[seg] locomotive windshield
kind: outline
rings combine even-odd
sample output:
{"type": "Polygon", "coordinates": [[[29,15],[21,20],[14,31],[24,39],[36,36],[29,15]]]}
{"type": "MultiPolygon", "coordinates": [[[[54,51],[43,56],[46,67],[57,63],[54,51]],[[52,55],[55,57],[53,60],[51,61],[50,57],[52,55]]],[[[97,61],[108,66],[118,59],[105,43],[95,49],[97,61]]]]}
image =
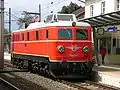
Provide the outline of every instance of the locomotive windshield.
{"type": "Polygon", "coordinates": [[[61,40],[71,40],[72,38],[72,30],[68,29],[62,29],[58,31],[58,39],[61,40]]]}
{"type": "Polygon", "coordinates": [[[88,38],[88,31],[86,30],[81,29],[77,29],[76,32],[76,40],[87,40],[88,38]]]}

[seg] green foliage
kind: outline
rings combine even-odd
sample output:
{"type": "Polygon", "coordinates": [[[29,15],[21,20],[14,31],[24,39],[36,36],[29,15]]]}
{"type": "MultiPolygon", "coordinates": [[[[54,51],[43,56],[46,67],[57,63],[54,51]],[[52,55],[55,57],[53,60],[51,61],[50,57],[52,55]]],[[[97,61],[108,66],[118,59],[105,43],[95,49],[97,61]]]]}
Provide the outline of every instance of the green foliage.
{"type": "Polygon", "coordinates": [[[70,14],[77,10],[78,8],[79,10],[79,6],[75,3],[72,3],[72,2],[68,5],[70,6],[63,6],[61,11],[57,13],[59,13],[70,14]]]}
{"type": "Polygon", "coordinates": [[[26,22],[25,19],[26,18],[19,18],[17,22],[18,25],[20,25],[25,22],[26,22]]]}
{"type": "Polygon", "coordinates": [[[17,24],[21,27],[25,22],[27,25],[33,22],[33,17],[30,15],[24,15],[24,17],[20,18],[17,20],[17,24]]]}

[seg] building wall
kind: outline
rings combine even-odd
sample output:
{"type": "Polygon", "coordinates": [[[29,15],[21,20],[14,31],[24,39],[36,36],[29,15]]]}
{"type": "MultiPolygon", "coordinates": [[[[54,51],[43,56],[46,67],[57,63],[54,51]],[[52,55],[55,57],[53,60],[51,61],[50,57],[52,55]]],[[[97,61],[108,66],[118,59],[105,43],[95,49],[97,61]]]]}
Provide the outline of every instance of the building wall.
{"type": "MultiPolygon", "coordinates": [[[[105,47],[107,51],[105,58],[105,63],[108,64],[106,63],[111,64],[120,64],[120,24],[115,24],[117,25],[114,25],[116,28],[115,32],[107,32],[107,29],[112,26],[113,26],[113,25],[109,25],[105,26],[97,27],[96,30],[97,31],[98,28],[104,28],[104,31],[106,31],[102,34],[100,34],[97,32],[96,31],[97,40],[96,44],[97,42],[98,54],[100,50],[101,45],[102,46],[105,47]]],[[[100,16],[101,14],[101,2],[105,1],[105,11],[104,15],[105,14],[113,12],[118,11],[120,10],[120,0],[119,1],[119,3],[116,2],[119,0],[85,0],[86,3],[85,8],[85,19],[96,16],[100,16]],[[94,6],[93,11],[93,16],[90,16],[90,6],[92,5],[94,6]],[[119,4],[119,8],[117,7],[119,4]]]]}
{"type": "MultiPolygon", "coordinates": [[[[86,1],[85,10],[85,18],[87,18],[91,17],[90,14],[90,6],[93,5],[93,17],[96,16],[101,15],[101,2],[105,1],[105,14],[108,13],[113,12],[117,10],[117,0],[84,0],[86,1]]],[[[119,4],[120,4],[120,3],[119,2],[119,4]]],[[[120,10],[120,9],[119,8],[119,10],[120,10]]]]}

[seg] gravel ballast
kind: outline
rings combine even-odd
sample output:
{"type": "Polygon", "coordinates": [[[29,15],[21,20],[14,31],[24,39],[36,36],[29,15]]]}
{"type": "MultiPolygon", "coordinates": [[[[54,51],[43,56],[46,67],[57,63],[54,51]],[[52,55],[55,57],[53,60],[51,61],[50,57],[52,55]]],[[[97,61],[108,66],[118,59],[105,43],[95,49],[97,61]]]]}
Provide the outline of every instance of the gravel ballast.
{"type": "Polygon", "coordinates": [[[1,72],[0,77],[4,79],[16,87],[20,89],[18,90],[47,90],[47,89],[40,86],[27,80],[12,74],[8,73],[2,73],[1,72]]]}
{"type": "MultiPolygon", "coordinates": [[[[14,82],[15,83],[19,82],[18,85],[20,82],[22,87],[22,83],[25,88],[24,90],[47,90],[45,89],[50,90],[79,90],[77,88],[69,87],[71,86],[58,82],[53,80],[49,78],[44,77],[39,75],[28,72],[10,72],[12,73],[8,73],[11,75],[0,74],[0,76],[4,77],[5,78],[14,82]],[[34,87],[39,87],[37,88],[34,87]]],[[[7,63],[11,62],[7,59],[9,58],[5,58],[8,60],[5,60],[9,62],[7,63]]],[[[21,88],[20,90],[22,90],[21,88]]],[[[7,68],[8,70],[8,67],[7,68]]],[[[12,71],[12,68],[11,69],[12,71]]]]}
{"type": "Polygon", "coordinates": [[[31,81],[31,82],[41,86],[49,90],[79,90],[76,88],[74,88],[64,84],[58,82],[45,77],[35,74],[34,74],[27,72],[16,72],[18,73],[13,72],[12,74],[13,74],[17,76],[21,77],[29,81],[31,81]]]}

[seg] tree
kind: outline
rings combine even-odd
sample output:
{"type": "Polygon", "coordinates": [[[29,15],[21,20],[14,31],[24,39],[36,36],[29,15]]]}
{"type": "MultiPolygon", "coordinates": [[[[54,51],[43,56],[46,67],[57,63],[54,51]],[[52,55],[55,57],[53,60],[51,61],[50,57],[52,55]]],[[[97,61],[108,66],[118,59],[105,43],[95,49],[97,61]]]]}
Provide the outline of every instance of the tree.
{"type": "Polygon", "coordinates": [[[24,17],[20,18],[17,20],[17,23],[19,26],[20,29],[23,25],[23,24],[28,25],[33,22],[34,22],[33,17],[34,16],[24,14],[24,17]]]}
{"type": "Polygon", "coordinates": [[[61,11],[57,13],[59,13],[70,14],[74,12],[75,11],[80,8],[76,3],[72,3],[72,2],[67,6],[63,6],[61,11]]]}

